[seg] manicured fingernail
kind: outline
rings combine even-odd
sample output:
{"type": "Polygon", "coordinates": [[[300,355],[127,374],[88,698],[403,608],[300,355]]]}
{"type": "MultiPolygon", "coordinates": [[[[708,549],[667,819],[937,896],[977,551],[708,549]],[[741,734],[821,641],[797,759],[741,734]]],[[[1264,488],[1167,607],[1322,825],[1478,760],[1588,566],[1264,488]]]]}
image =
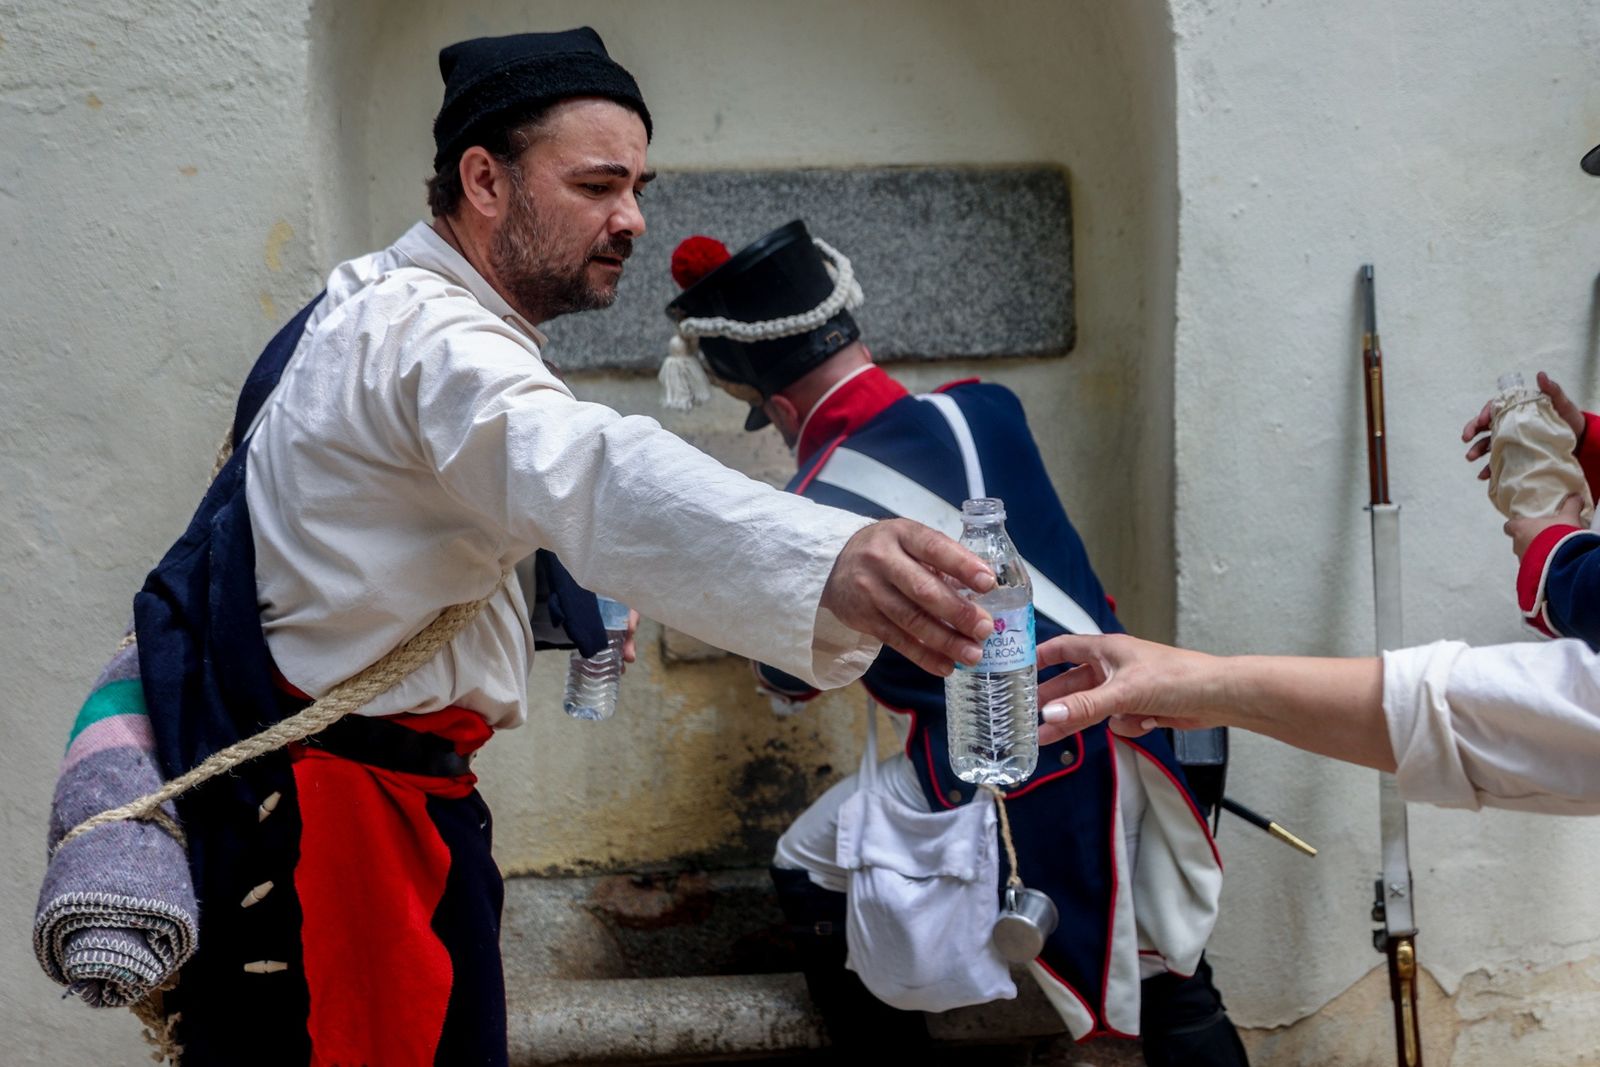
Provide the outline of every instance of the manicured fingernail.
{"type": "Polygon", "coordinates": [[[1157,726],[1157,720],[1153,718],[1145,718],[1140,724],[1142,729],[1147,730],[1154,730],[1157,726]]]}
{"type": "Polygon", "coordinates": [[[1065,721],[1068,716],[1068,708],[1062,703],[1049,703],[1043,708],[1041,713],[1044,721],[1054,723],[1065,721]]]}

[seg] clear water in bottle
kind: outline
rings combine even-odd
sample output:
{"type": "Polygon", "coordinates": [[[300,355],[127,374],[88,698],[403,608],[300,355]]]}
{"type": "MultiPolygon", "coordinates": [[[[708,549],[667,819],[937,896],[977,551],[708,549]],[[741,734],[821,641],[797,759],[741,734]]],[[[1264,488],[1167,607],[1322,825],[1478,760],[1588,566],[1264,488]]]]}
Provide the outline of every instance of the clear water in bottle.
{"type": "Polygon", "coordinates": [[[571,655],[563,703],[566,713],[576,719],[591,721],[605,720],[614,715],[623,663],[622,652],[627,634],[628,607],[607,597],[598,597],[601,616],[608,635],[608,646],[587,659],[575,650],[571,655]]]}
{"type": "Polygon", "coordinates": [[[997,581],[996,588],[982,596],[965,589],[962,593],[990,613],[996,628],[985,644],[982,661],[975,667],[959,666],[946,680],[946,710],[950,761],[957,777],[975,784],[1014,785],[1030,777],[1038,763],[1036,637],[1031,581],[1004,527],[1004,504],[996,498],[967,500],[963,506],[964,528],[959,542],[992,565],[997,581]]]}

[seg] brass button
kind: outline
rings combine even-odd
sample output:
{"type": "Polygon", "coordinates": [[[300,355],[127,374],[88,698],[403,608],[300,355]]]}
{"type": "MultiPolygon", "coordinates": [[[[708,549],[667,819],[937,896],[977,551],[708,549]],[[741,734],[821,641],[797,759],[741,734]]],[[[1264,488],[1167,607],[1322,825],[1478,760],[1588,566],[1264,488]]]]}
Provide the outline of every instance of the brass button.
{"type": "Polygon", "coordinates": [[[1059,756],[1060,763],[1064,765],[1070,765],[1076,760],[1076,753],[1070,749],[1062,751],[1059,756]]]}
{"type": "Polygon", "coordinates": [[[964,799],[960,790],[956,788],[951,788],[946,795],[947,801],[953,805],[959,805],[964,799]]]}

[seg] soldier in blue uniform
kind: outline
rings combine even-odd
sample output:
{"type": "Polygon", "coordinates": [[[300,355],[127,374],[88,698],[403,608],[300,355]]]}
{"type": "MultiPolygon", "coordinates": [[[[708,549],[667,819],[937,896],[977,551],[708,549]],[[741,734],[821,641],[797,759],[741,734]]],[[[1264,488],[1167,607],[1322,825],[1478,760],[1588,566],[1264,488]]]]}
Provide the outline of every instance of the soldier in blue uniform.
{"type": "MultiPolygon", "coordinates": [[[[949,531],[969,488],[968,468],[980,467],[989,494],[1005,501],[1008,529],[1034,579],[1039,641],[1067,632],[1121,632],[1121,627],[1053,488],[1017,397],[1002,386],[971,379],[949,383],[930,396],[914,396],[871,361],[849,309],[862,299],[848,262],[795,220],[732,255],[711,238],[689,238],[673,257],[673,274],[684,290],[666,311],[679,326],[673,369],[663,368],[663,382],[699,370],[682,365],[695,349],[716,385],[751,404],[746,430],[775,425],[796,453],[799,469],[788,490],[874,519],[905,515],[949,531]]],[[[1247,1060],[1203,959],[1221,885],[1221,866],[1210,834],[1164,736],[1121,739],[1101,726],[1044,748],[1034,777],[1009,790],[1006,804],[1023,882],[1050,895],[1062,917],[1030,971],[1075,1038],[1142,1035],[1148,1064],[1237,1065],[1247,1060]]],[[[854,776],[834,786],[794,823],[778,845],[773,874],[784,910],[799,935],[808,983],[836,1043],[907,1049],[928,1042],[923,1015],[881,1005],[844,966],[845,873],[835,863],[837,812],[856,787],[854,776]]],[[[950,810],[974,800],[974,787],[954,777],[947,757],[943,680],[886,649],[862,679],[875,701],[895,714],[905,750],[881,764],[883,786],[923,812],[950,810]]],[[[780,706],[794,707],[816,695],[810,686],[758,665],[760,682],[780,706]]]]}

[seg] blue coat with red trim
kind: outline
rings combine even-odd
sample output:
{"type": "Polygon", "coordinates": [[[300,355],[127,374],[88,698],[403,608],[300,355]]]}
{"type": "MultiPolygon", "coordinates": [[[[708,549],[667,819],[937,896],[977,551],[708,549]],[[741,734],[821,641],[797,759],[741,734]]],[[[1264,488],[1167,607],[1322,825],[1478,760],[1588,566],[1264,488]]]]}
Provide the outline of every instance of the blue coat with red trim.
{"type": "MultiPolygon", "coordinates": [[[[1062,916],[1039,961],[1091,1005],[1101,1005],[1108,957],[1108,928],[1117,880],[1111,837],[1117,773],[1107,729],[1102,725],[1042,748],[1034,777],[1009,791],[1007,805],[1023,883],[1049,893],[1062,916]]],[[[973,436],[989,495],[1005,501],[1007,530],[1022,556],[1076,601],[1106,633],[1123,632],[1083,546],[1054,489],[1017,397],[1001,385],[958,382],[943,389],[959,405],[973,436]]],[[[787,488],[816,501],[874,518],[894,517],[880,505],[814,477],[841,443],[904,474],[958,509],[968,492],[962,453],[946,420],[932,405],[904,395],[845,437],[837,438],[806,461],[787,488]]],[[[943,679],[923,671],[893,649],[884,649],[863,679],[879,704],[912,717],[907,749],[933,811],[970,802],[976,787],[955,778],[948,760],[943,679]]],[[[1152,734],[1135,742],[1182,783],[1182,773],[1163,734],[1152,734]]],[[[778,692],[801,698],[809,695],[803,683],[762,666],[762,681],[778,692]]],[[[1066,632],[1057,621],[1040,614],[1036,625],[1040,643],[1066,632]]],[[[1094,1009],[1098,1033],[1106,1030],[1098,1009],[1094,1009]]],[[[1041,671],[1041,681],[1066,668],[1041,671]]]]}

